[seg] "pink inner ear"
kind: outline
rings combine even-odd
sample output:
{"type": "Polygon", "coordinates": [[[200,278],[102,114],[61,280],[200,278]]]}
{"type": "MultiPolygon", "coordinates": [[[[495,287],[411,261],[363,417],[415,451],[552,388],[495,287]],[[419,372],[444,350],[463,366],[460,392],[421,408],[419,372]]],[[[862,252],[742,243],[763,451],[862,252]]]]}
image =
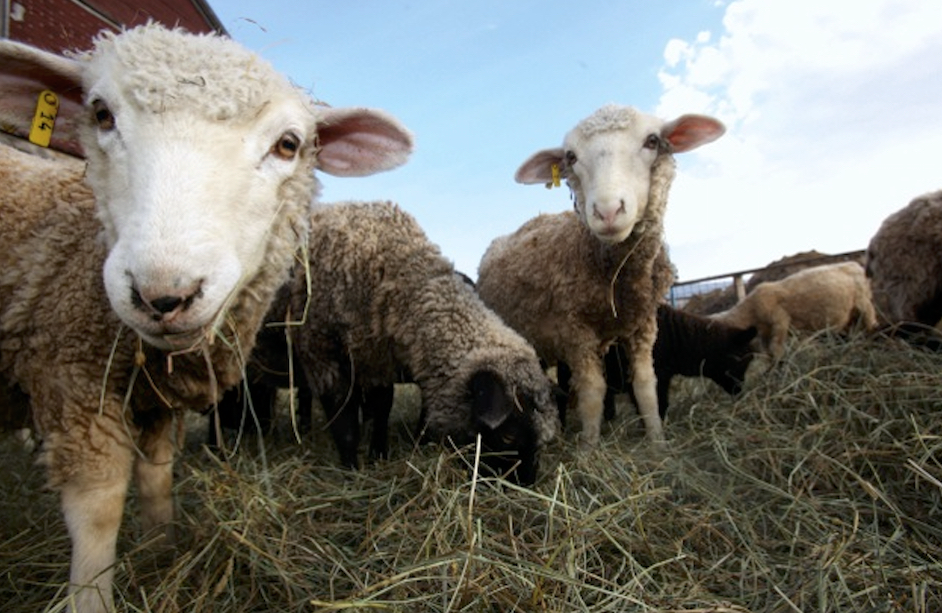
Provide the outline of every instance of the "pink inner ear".
{"type": "Polygon", "coordinates": [[[339,176],[364,176],[399,166],[407,160],[412,148],[412,137],[399,126],[369,110],[351,111],[338,110],[335,116],[320,126],[318,133],[320,148],[318,154],[318,167],[327,173],[339,176]]]}
{"type": "Polygon", "coordinates": [[[676,152],[685,152],[717,139],[725,132],[725,127],[718,121],[709,117],[697,115],[686,115],[665,126],[665,137],[671,144],[676,152]]]}

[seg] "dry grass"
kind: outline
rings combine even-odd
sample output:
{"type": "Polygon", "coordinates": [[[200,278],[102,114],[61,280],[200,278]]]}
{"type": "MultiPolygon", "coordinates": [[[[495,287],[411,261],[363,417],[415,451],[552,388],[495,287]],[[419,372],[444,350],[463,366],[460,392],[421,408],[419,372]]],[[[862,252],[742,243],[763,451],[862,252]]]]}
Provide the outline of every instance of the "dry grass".
{"type": "MultiPolygon", "coordinates": [[[[445,451],[433,446],[414,448],[408,433],[415,416],[415,398],[399,395],[391,451],[394,459],[353,474],[337,468],[329,436],[319,431],[301,447],[284,431],[267,440],[266,454],[254,453],[252,440],[226,464],[200,449],[201,432],[194,428],[177,467],[179,545],[170,551],[138,535],[132,498],[123,530],[115,583],[121,612],[374,611],[679,611],[688,612],[942,612],[942,358],[893,343],[823,338],[795,343],[778,368],[752,376],[745,393],[734,401],[710,384],[690,379],[674,388],[669,451],[661,454],[640,442],[642,427],[624,407],[596,453],[578,455],[571,431],[544,454],[542,475],[534,489],[521,489],[500,480],[469,478],[475,450],[445,451]]],[[[61,610],[68,570],[68,542],[54,495],[41,490],[42,477],[11,435],[1,440],[4,468],[0,482],[0,599],[5,613],[61,610]]]]}

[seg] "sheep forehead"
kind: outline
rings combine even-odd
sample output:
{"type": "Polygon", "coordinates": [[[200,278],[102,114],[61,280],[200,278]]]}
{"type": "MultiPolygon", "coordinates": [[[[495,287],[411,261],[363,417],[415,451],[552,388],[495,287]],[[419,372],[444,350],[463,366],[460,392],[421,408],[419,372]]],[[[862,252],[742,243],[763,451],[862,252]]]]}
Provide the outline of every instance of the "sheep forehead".
{"type": "Polygon", "coordinates": [[[274,93],[302,98],[288,81],[266,62],[234,41],[215,35],[183,35],[181,30],[170,30],[157,25],[146,25],[118,34],[104,33],[96,39],[93,49],[77,58],[85,63],[85,91],[92,91],[103,82],[108,82],[108,91],[119,94],[126,100],[149,112],[160,113],[178,109],[187,109],[210,120],[224,120],[236,117],[251,117],[270,101],[274,93]]]}
{"type": "Polygon", "coordinates": [[[602,107],[589,116],[578,123],[569,133],[566,138],[566,142],[589,140],[601,134],[616,132],[624,132],[636,135],[640,140],[652,132],[659,132],[664,123],[657,118],[643,113],[632,107],[611,104],[602,107]]]}

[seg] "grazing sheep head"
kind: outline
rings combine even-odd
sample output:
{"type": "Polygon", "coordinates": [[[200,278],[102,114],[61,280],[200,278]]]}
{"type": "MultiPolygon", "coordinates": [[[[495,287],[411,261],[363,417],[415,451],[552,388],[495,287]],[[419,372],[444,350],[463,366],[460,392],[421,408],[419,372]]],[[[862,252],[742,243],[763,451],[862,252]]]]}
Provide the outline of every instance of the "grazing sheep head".
{"type": "Polygon", "coordinates": [[[557,185],[560,178],[565,178],[573,192],[576,211],[588,229],[604,243],[615,244],[627,239],[643,215],[648,204],[652,178],[652,167],[659,156],[688,151],[719,138],[726,131],[722,124],[713,118],[697,115],[685,115],[673,121],[667,122],[625,106],[607,105],[583,120],[567,134],[562,147],[542,150],[532,155],[518,170],[515,177],[519,183],[557,185]]]}
{"type": "Polygon", "coordinates": [[[489,370],[478,370],[466,383],[474,429],[481,436],[482,452],[482,461],[487,469],[495,475],[505,476],[520,484],[531,485],[535,482],[538,471],[539,453],[544,441],[537,419],[550,403],[550,389],[548,381],[544,390],[511,389],[504,377],[489,370]]]}
{"type": "Polygon", "coordinates": [[[703,374],[718,384],[725,392],[735,395],[741,393],[745,380],[746,374],[755,354],[753,343],[758,334],[758,330],[754,325],[744,329],[733,328],[729,331],[722,344],[723,350],[702,364],[703,374]]]}
{"type": "Polygon", "coordinates": [[[319,107],[260,58],[230,40],[216,36],[182,36],[177,31],[150,24],[118,35],[102,34],[91,51],[76,58],[82,67],[87,116],[83,130],[83,146],[88,159],[88,181],[94,191],[108,251],[103,274],[108,297],[118,316],[148,342],[163,349],[182,349],[221,324],[234,295],[264,269],[288,268],[291,248],[307,234],[307,209],[318,190],[314,167],[343,176],[365,175],[402,164],[411,149],[411,137],[398,123],[381,113],[368,110],[319,107]]]}

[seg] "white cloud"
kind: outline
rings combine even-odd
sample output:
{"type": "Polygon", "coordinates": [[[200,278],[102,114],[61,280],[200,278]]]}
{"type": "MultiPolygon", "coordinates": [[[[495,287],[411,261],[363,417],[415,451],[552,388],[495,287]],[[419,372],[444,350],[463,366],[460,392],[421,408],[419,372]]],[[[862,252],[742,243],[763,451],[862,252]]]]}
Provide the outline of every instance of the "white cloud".
{"type": "Polygon", "coordinates": [[[668,214],[667,236],[682,279],[762,265],[787,254],[814,248],[831,252],[865,247],[881,220],[919,194],[942,186],[937,152],[942,136],[942,24],[934,4],[915,0],[859,0],[851,5],[807,0],[738,0],[727,5],[723,31],[691,41],[670,40],[665,51],[665,64],[659,76],[663,91],[657,112],[665,118],[692,111],[712,114],[728,124],[728,135],[683,160],[668,214]]]}

